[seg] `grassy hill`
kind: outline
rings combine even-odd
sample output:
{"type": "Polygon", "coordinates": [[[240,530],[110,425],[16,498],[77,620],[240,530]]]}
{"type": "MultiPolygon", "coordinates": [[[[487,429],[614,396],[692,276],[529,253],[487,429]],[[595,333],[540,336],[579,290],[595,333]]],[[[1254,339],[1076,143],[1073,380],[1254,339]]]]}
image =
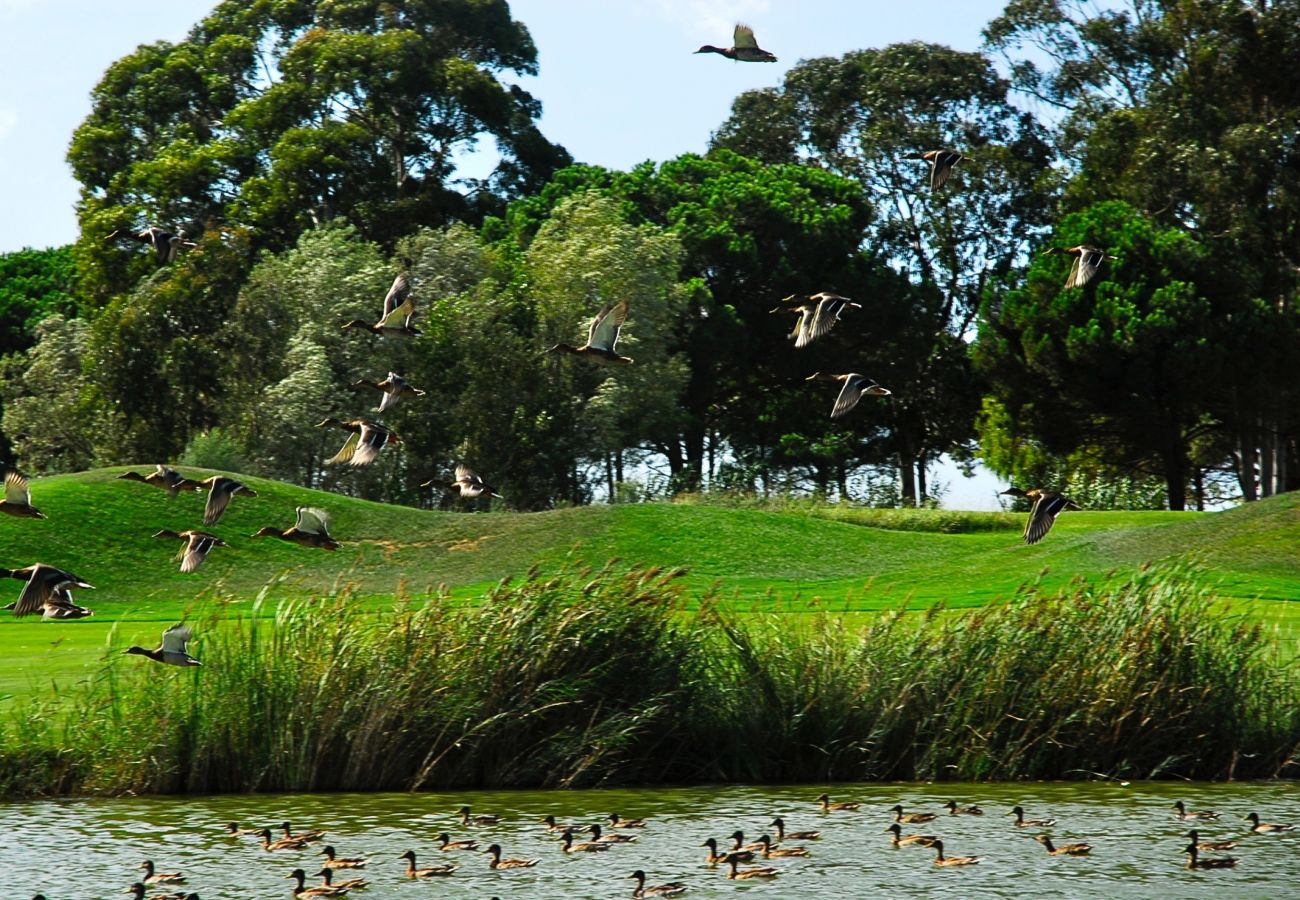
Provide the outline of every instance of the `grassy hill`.
{"type": "MultiPolygon", "coordinates": [[[[1289,637],[1300,629],[1300,604],[1286,602],[1300,597],[1300,496],[1287,495],[1222,513],[1068,512],[1044,542],[1029,548],[1018,539],[1024,516],[859,510],[797,506],[786,509],[670,504],[578,508],[541,513],[463,514],[376,504],[257,478],[240,478],[260,493],[257,498],[237,497],[221,522],[210,529],[233,546],[216,549],[200,572],[183,576],[173,560],[178,543],[150,537],[158,529],[200,528],[204,495],[169,498],[162,490],[116,479],[125,466],[33,481],[33,501],[49,518],[40,522],[0,516],[0,566],[17,568],[40,560],[75,572],[99,588],[79,595],[97,613],[93,619],[60,624],[0,617],[0,691],[93,664],[115,625],[122,632],[113,639],[153,644],[162,628],[196,603],[215,596],[243,608],[273,579],[272,598],[305,596],[346,584],[367,603],[385,603],[401,590],[418,595],[443,583],[462,599],[539,561],[547,566],[577,560],[599,565],[613,557],[631,563],[689,567],[688,583],[702,591],[715,586],[724,600],[775,612],[807,610],[810,603],[853,611],[940,602],[957,607],[983,604],[1038,578],[1048,586],[1135,569],[1146,562],[1194,560],[1224,596],[1252,600],[1251,615],[1281,624],[1289,637]],[[334,554],[249,536],[263,525],[288,527],[301,504],[326,508],[344,548],[334,554]]],[[[17,597],[19,581],[0,581],[0,603],[17,597]]]]}

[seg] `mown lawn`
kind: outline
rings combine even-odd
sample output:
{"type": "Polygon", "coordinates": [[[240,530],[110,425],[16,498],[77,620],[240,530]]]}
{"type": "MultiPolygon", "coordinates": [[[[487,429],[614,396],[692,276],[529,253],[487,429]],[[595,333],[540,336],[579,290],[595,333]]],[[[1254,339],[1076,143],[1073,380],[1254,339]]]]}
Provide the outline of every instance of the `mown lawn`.
{"type": "MultiPolygon", "coordinates": [[[[1189,561],[1238,611],[1279,630],[1280,639],[1294,644],[1300,627],[1300,497],[1291,494],[1222,513],[1068,512],[1044,542],[1031,548],[1019,541],[1023,515],[825,508],[806,503],[766,509],[683,503],[570,509],[539,513],[454,514],[373,503],[255,478],[243,478],[260,496],[237,498],[214,532],[233,545],[216,549],[200,572],[183,576],[172,560],[179,544],[150,537],[159,528],[200,528],[204,497],[196,493],[171,500],[160,490],[115,478],[125,466],[33,481],[33,502],[50,517],[42,522],[0,517],[0,566],[16,568],[40,561],[73,571],[98,587],[78,594],[97,614],[90,620],[59,623],[0,616],[0,694],[50,690],[50,685],[92,670],[107,647],[155,643],[162,629],[196,606],[219,602],[246,613],[263,590],[270,601],[350,586],[358,602],[387,606],[398,593],[419,596],[445,584],[457,600],[471,602],[491,583],[520,574],[536,562],[546,567],[579,560],[598,566],[610,560],[690,569],[686,581],[696,598],[709,591],[742,609],[785,614],[830,608],[856,616],[901,605],[971,607],[1009,596],[1027,582],[1054,588],[1081,577],[1095,579],[1132,572],[1146,563],[1189,561]],[[263,525],[287,527],[301,504],[328,509],[343,549],[333,554],[249,536],[263,525]]],[[[0,603],[17,598],[19,581],[0,581],[0,603]]]]}

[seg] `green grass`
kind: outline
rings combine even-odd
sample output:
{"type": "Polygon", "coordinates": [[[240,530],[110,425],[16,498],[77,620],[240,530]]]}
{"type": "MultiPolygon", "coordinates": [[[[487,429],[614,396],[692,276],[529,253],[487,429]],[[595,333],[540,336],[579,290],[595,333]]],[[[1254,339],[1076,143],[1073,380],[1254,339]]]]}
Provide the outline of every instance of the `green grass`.
{"type": "MultiPolygon", "coordinates": [[[[1136,572],[1144,563],[1196,562],[1197,577],[1223,597],[1251,601],[1246,607],[1253,619],[1276,627],[1285,642],[1300,636],[1300,539],[1300,495],[1286,495],[1221,513],[1067,512],[1044,542],[1029,548],[1018,539],[1023,515],[853,509],[795,502],[774,505],[689,503],[577,508],[543,513],[463,514],[377,504],[251,477],[242,479],[260,493],[258,498],[238,497],[213,531],[234,546],[216,550],[198,573],[182,575],[172,560],[178,544],[150,537],[156,530],[200,527],[204,496],[196,494],[170,499],[156,488],[115,479],[125,466],[33,481],[33,499],[50,518],[40,522],[0,516],[0,565],[16,568],[39,560],[74,571],[98,587],[79,596],[97,612],[94,619],[63,624],[0,617],[0,694],[35,691],[94,666],[109,642],[154,643],[163,627],[206,599],[220,598],[235,610],[246,609],[270,581],[270,599],[310,597],[347,585],[352,597],[370,608],[387,607],[398,594],[421,595],[446,584],[454,601],[470,601],[502,578],[518,576],[536,561],[549,568],[577,560],[686,568],[686,609],[694,608],[702,591],[716,586],[721,601],[738,609],[796,613],[818,608],[856,613],[910,606],[974,607],[1014,594],[1026,582],[1059,589],[1077,578],[1136,572]],[[343,549],[333,554],[248,536],[263,525],[288,526],[300,504],[328,509],[343,549]]],[[[17,597],[18,581],[0,581],[0,603],[17,597]]]]}

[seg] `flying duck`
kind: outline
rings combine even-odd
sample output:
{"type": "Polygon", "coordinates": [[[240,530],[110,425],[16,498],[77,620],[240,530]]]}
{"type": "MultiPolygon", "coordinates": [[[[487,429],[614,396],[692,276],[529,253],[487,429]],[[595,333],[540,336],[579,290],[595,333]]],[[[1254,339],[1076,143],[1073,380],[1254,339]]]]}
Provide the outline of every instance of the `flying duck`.
{"type": "Polygon", "coordinates": [[[757,43],[751,26],[742,24],[736,24],[733,34],[733,46],[729,48],[721,48],[710,45],[703,45],[694,53],[717,53],[735,61],[754,62],[777,62],[777,57],[771,53],[760,48],[757,43]]]}
{"type": "Polygon", "coordinates": [[[631,364],[633,359],[619,354],[615,349],[629,310],[629,301],[625,299],[615,304],[608,304],[598,312],[589,325],[586,343],[580,347],[574,347],[566,343],[558,343],[549,349],[546,353],[568,353],[600,365],[623,364],[631,364]]]}

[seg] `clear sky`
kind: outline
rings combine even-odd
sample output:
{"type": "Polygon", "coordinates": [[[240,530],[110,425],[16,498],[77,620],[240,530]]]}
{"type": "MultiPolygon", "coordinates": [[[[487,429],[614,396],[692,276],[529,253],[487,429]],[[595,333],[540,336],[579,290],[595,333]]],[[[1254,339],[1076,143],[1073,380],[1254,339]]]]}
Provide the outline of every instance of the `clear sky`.
{"type": "MultiPolygon", "coordinates": [[[[529,27],[539,51],[540,75],[519,80],[544,106],[541,130],[580,161],[623,169],[645,160],[666,160],[685,152],[703,152],[710,136],[728,115],[732,99],[744,90],[778,85],[789,67],[800,60],[919,39],[972,51],[980,46],[982,27],[1004,7],[1002,0],[911,0],[907,3],[866,0],[512,0],[512,14],[529,27]],[[740,20],[753,26],[760,45],[778,56],[778,64],[739,64],[713,54],[691,55],[702,44],[730,46],[732,26],[740,20]]],[[[169,0],[147,3],[118,0],[0,0],[0,205],[0,252],[67,244],[76,238],[76,187],[64,158],[71,133],[90,110],[90,93],[107,65],[145,43],[182,40],[189,28],[216,5],[215,0],[169,0]]],[[[939,476],[953,487],[946,505],[991,508],[993,485],[988,477],[967,481],[948,468],[939,476]]]]}

